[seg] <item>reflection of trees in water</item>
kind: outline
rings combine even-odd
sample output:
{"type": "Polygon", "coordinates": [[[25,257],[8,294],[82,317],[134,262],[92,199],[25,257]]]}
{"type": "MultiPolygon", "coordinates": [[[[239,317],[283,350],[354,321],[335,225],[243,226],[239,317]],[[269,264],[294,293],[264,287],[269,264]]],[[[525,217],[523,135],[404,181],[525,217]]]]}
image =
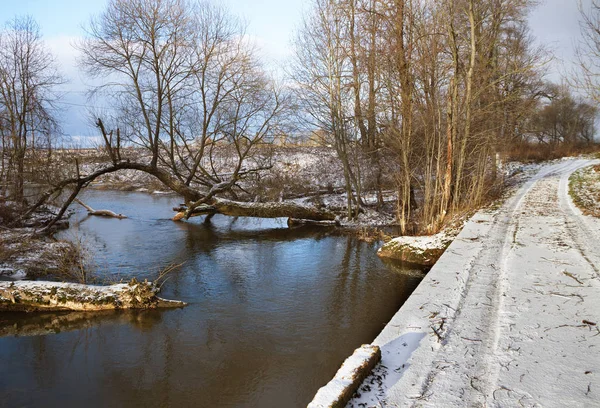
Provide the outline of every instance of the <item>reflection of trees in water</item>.
{"type": "MultiPolygon", "coordinates": [[[[16,362],[9,365],[13,368],[7,378],[7,385],[13,383],[15,401],[31,402],[29,393],[22,388],[39,390],[35,394],[35,399],[43,398],[44,405],[54,405],[51,401],[73,406],[89,400],[89,386],[98,391],[108,386],[112,390],[122,388],[122,401],[131,401],[132,392],[131,385],[139,385],[139,378],[134,374],[132,380],[116,381],[130,351],[144,349],[143,359],[136,359],[135,366],[143,368],[145,360],[154,365],[147,367],[148,374],[158,370],[173,370],[175,367],[161,366],[152,362],[152,357],[168,358],[173,349],[160,346],[165,336],[154,337],[150,332],[163,322],[163,314],[171,311],[152,310],[148,311],[111,311],[88,313],[84,312],[23,314],[22,313],[0,314],[0,337],[27,337],[18,340],[18,354],[14,357],[16,362]],[[64,399],[65,395],[54,393],[59,390],[69,389],[68,398],[64,399]],[[44,396],[48,390],[52,398],[49,402],[44,396]],[[125,334],[125,341],[119,341],[119,336],[125,334]]],[[[92,406],[104,405],[101,400],[90,401],[92,406]]]]}
{"type": "MultiPolygon", "coordinates": [[[[270,401],[290,401],[290,405],[304,405],[309,401],[298,401],[331,378],[327,370],[335,371],[355,346],[370,339],[382,326],[378,312],[392,313],[412,283],[404,284],[401,277],[390,270],[389,283],[382,283],[382,269],[386,269],[374,255],[375,247],[328,228],[266,228],[256,220],[215,218],[212,223],[172,223],[166,220],[160,229],[151,224],[135,232],[143,240],[164,243],[159,257],[154,246],[142,247],[139,253],[131,254],[145,261],[158,258],[165,263],[186,263],[170,277],[164,288],[169,297],[188,301],[192,304],[182,311],[118,312],[40,315],[9,321],[0,316],[0,333],[9,336],[70,332],[60,336],[46,336],[35,346],[32,339],[22,350],[37,347],[36,358],[39,362],[35,369],[40,378],[54,376],[55,383],[45,385],[55,402],[67,387],[65,379],[85,375],[84,386],[73,391],[69,401],[85,401],[90,391],[100,396],[95,405],[219,406],[224,405],[268,405],[270,401]],[[163,320],[162,313],[174,313],[163,320]],[[16,321],[18,330],[10,329],[16,321]]],[[[34,372],[26,372],[22,378],[33,378],[34,372]]]]}
{"type": "MultiPolygon", "coordinates": [[[[329,298],[330,302],[328,309],[332,311],[328,317],[333,327],[338,327],[341,331],[348,328],[352,320],[361,318],[360,310],[357,309],[357,303],[359,308],[363,306],[359,300],[369,296],[369,285],[365,285],[365,280],[361,273],[361,252],[365,243],[351,237],[346,237],[345,248],[341,258],[338,275],[333,286],[329,298]]],[[[331,330],[330,334],[332,342],[335,336],[340,335],[331,330]]]]}
{"type": "Polygon", "coordinates": [[[147,331],[162,321],[162,314],[169,312],[162,310],[141,311],[111,311],[89,312],[78,312],[30,313],[6,313],[0,314],[0,337],[16,336],[20,337],[29,336],[42,336],[92,328],[104,324],[128,324],[142,331],[147,331]]]}
{"type": "MultiPolygon", "coordinates": [[[[180,247],[189,255],[197,252],[208,253],[222,245],[232,242],[249,241],[264,242],[268,241],[273,242],[291,242],[295,240],[310,238],[318,240],[336,233],[335,231],[328,228],[317,227],[279,228],[272,228],[236,229],[229,225],[226,227],[211,222],[206,223],[180,223],[174,224],[179,228],[185,230],[185,246],[180,247]]],[[[249,219],[243,219],[239,217],[234,217],[241,219],[236,222],[243,222],[247,226],[256,225],[256,221],[249,219]]]]}
{"type": "Polygon", "coordinates": [[[374,336],[382,327],[375,328],[373,334],[361,330],[365,322],[370,321],[376,318],[382,319],[382,314],[394,313],[411,293],[423,277],[422,268],[417,266],[387,262],[382,263],[378,258],[364,256],[365,252],[376,251],[372,244],[361,241],[352,237],[346,237],[346,246],[340,262],[338,276],[329,296],[330,302],[328,308],[333,312],[328,315],[332,327],[340,328],[339,333],[334,330],[330,332],[332,341],[345,330],[354,330],[364,333],[364,342],[371,342],[374,336]],[[372,282],[369,272],[375,269],[384,269],[390,276],[382,278],[388,282],[382,286],[380,282],[372,282]],[[383,303],[377,300],[378,297],[387,299],[387,303],[383,303]]]}

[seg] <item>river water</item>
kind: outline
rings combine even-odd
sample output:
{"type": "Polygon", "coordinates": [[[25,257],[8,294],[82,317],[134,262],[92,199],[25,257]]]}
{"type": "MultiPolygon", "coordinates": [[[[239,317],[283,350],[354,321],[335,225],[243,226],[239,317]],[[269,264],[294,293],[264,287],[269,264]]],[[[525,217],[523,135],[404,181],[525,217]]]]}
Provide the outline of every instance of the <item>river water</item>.
{"type": "Polygon", "coordinates": [[[164,311],[13,315],[0,313],[0,346],[0,406],[169,407],[305,407],[319,388],[330,380],[346,357],[359,345],[371,342],[420,282],[422,271],[381,262],[376,255],[377,246],[326,229],[310,228],[288,229],[283,220],[256,220],[215,216],[209,225],[200,218],[184,224],[170,221],[172,207],[179,203],[174,197],[125,192],[87,191],[82,199],[95,209],[108,209],[130,216],[124,220],[88,217],[81,208],[71,220],[73,227],[60,235],[78,241],[91,250],[93,265],[103,281],[116,281],[133,277],[153,279],[161,268],[171,264],[182,264],[166,281],[160,296],[190,303],[185,309],[164,311]]]}

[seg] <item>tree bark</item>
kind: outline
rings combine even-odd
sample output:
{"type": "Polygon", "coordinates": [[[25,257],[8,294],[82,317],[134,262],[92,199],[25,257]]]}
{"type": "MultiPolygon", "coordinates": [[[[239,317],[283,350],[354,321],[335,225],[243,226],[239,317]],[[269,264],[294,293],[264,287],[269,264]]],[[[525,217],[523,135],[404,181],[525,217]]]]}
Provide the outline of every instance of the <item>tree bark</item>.
{"type": "Polygon", "coordinates": [[[196,216],[215,214],[221,214],[229,216],[256,217],[265,218],[290,218],[317,221],[334,221],[336,217],[334,213],[314,207],[287,202],[268,202],[270,203],[241,202],[218,198],[213,198],[210,204],[199,206],[190,211],[184,206],[173,209],[178,212],[174,218],[175,221],[196,216]]]}
{"type": "Polygon", "coordinates": [[[89,311],[129,309],[177,308],[187,306],[184,302],[165,300],[156,296],[159,290],[157,286],[149,282],[138,282],[133,279],[130,283],[107,286],[95,286],[82,284],[38,281],[34,282],[27,281],[17,282],[0,282],[0,311],[59,311],[64,310],[89,311]]]}

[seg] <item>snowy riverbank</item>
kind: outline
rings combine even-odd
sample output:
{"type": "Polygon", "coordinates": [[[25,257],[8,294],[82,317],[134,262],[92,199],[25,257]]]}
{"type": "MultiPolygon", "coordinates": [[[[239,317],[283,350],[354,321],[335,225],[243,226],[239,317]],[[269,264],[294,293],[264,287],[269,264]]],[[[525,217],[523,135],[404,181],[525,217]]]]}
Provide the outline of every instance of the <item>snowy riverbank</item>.
{"type": "Polygon", "coordinates": [[[598,161],[569,159],[546,165],[498,209],[481,211],[472,218],[408,300],[372,344],[381,348],[382,361],[364,382],[348,407],[413,406],[461,407],[466,406],[593,406],[597,401],[599,355],[592,351],[600,348],[600,278],[597,265],[600,265],[600,221],[583,215],[573,204],[568,195],[568,180],[571,173],[598,161]]]}

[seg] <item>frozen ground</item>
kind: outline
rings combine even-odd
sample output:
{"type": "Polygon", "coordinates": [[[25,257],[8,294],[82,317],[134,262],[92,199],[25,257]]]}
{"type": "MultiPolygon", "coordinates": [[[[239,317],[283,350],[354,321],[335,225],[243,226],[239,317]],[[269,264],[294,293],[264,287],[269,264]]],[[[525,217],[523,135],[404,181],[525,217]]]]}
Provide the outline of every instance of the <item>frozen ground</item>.
{"type": "Polygon", "coordinates": [[[556,162],[543,167],[498,209],[478,212],[467,224],[410,298],[373,343],[381,348],[382,361],[363,383],[349,407],[537,407],[561,407],[600,406],[600,220],[584,215],[575,207],[568,194],[568,178],[575,170],[600,162],[586,159],[571,159],[556,162]]]}

